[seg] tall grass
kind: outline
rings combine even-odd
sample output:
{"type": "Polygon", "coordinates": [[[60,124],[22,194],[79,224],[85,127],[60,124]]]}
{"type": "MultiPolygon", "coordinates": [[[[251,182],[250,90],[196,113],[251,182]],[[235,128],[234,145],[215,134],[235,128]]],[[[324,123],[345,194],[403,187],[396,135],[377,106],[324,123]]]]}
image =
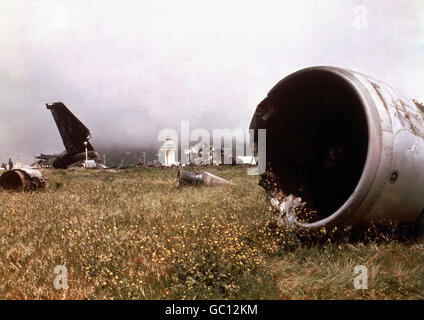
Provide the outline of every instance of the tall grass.
{"type": "Polygon", "coordinates": [[[96,171],[78,169],[68,170],[45,170],[44,175],[48,180],[46,190],[30,193],[0,192],[0,298],[7,299],[419,299],[423,298],[424,268],[423,252],[424,243],[413,239],[402,241],[389,236],[354,240],[310,240],[292,230],[278,226],[265,200],[265,193],[257,184],[257,177],[246,175],[246,168],[237,166],[206,168],[212,173],[234,182],[236,186],[196,187],[192,186],[176,187],[176,168],[154,168],[96,171]],[[354,290],[354,265],[367,265],[369,272],[368,290],[354,290]],[[69,290],[56,290],[53,284],[55,265],[64,265],[68,268],[69,290]]]}

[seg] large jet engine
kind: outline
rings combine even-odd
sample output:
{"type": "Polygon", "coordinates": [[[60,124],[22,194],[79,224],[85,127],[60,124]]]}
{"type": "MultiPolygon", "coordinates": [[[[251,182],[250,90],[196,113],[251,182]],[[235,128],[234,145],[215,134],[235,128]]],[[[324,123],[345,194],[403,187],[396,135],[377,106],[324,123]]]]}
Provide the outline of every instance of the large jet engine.
{"type": "MultiPolygon", "coordinates": [[[[279,81],[258,106],[251,121],[251,129],[266,129],[266,151],[256,156],[266,158],[266,169],[261,178],[260,184],[268,191],[268,195],[277,207],[282,205],[287,197],[293,203],[301,204],[295,218],[284,220],[306,229],[318,229],[323,227],[358,226],[373,223],[381,225],[404,222],[415,222],[424,208],[424,120],[418,103],[386,84],[359,73],[335,67],[311,67],[296,72],[279,81]]],[[[258,135],[255,130],[255,149],[257,153],[258,135]]]]}

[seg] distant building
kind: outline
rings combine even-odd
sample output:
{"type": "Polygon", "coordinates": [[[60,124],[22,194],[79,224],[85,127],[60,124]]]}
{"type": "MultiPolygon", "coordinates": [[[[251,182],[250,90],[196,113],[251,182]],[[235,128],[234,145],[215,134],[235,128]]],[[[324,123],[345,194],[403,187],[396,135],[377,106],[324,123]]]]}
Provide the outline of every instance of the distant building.
{"type": "Polygon", "coordinates": [[[173,139],[169,137],[167,137],[164,143],[160,148],[159,153],[159,162],[163,165],[167,166],[178,165],[177,156],[178,156],[177,147],[173,139]]]}

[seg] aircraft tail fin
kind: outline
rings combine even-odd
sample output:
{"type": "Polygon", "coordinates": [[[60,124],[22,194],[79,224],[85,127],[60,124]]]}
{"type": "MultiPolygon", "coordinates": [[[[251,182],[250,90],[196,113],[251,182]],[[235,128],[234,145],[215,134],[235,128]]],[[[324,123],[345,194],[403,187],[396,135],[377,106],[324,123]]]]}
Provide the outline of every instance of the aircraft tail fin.
{"type": "Polygon", "coordinates": [[[73,154],[78,153],[85,152],[85,147],[84,142],[88,142],[87,147],[88,151],[94,151],[94,149],[88,141],[91,138],[90,130],[67,108],[62,102],[56,102],[54,103],[46,104],[47,108],[51,111],[54,119],[56,123],[64,144],[66,150],[68,154],[73,154]]]}

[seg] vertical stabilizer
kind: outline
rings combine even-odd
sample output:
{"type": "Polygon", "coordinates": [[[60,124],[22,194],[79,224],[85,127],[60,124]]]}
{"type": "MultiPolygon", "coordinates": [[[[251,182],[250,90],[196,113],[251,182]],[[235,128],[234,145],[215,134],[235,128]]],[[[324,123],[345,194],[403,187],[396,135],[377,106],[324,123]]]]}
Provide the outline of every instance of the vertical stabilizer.
{"type": "Polygon", "coordinates": [[[56,123],[61,136],[65,147],[68,154],[74,154],[78,153],[85,152],[84,142],[88,142],[87,147],[88,151],[94,151],[94,149],[88,141],[91,136],[89,129],[61,102],[56,102],[54,103],[46,104],[47,108],[51,111],[54,119],[56,123]]]}

